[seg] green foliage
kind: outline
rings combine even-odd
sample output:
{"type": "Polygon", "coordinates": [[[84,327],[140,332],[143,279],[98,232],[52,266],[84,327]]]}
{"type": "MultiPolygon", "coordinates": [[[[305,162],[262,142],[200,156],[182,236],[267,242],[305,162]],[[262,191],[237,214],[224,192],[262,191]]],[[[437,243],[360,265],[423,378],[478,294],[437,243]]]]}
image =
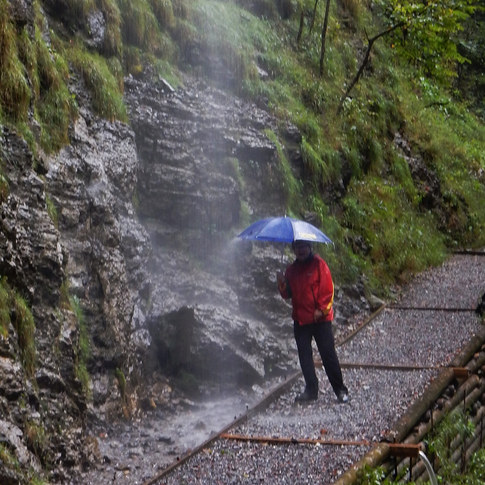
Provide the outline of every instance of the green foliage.
{"type": "Polygon", "coordinates": [[[474,478],[469,481],[464,480],[463,485],[480,485],[482,480],[485,475],[485,448],[481,448],[476,452],[472,456],[468,465],[468,475],[474,478]]]}
{"type": "Polygon", "coordinates": [[[46,201],[47,211],[50,217],[56,228],[58,227],[58,216],[57,209],[51,198],[50,198],[48,194],[47,193],[45,197],[46,201]]]}
{"type": "Polygon", "coordinates": [[[77,113],[77,107],[67,87],[69,75],[68,67],[64,59],[47,45],[43,39],[41,34],[37,29],[35,37],[35,42],[37,65],[37,74],[39,85],[39,93],[36,99],[36,109],[42,129],[40,142],[42,147],[49,152],[58,150],[64,145],[68,143],[68,129],[70,121],[77,113]]]}
{"type": "Polygon", "coordinates": [[[175,17],[171,0],[149,0],[149,3],[154,14],[159,23],[160,28],[165,29],[169,29],[175,27],[175,17]]]}
{"type": "Polygon", "coordinates": [[[67,279],[62,282],[60,289],[59,305],[61,309],[71,309],[71,303],[69,291],[69,282],[67,279]]]}
{"type": "Polygon", "coordinates": [[[36,353],[34,336],[35,328],[34,320],[31,312],[24,298],[10,287],[5,276],[0,278],[0,336],[7,339],[10,325],[12,324],[17,334],[17,338],[20,351],[22,364],[28,377],[32,377],[34,373],[36,361],[36,353]]]}
{"type": "Polygon", "coordinates": [[[460,473],[460,466],[453,462],[451,458],[452,453],[450,443],[458,436],[461,441],[472,436],[474,431],[474,426],[472,422],[462,409],[455,409],[446,416],[439,426],[431,436],[429,443],[429,452],[437,458],[440,465],[439,470],[439,474],[443,477],[446,482],[451,481],[456,484],[460,483],[457,478],[460,473]]]}
{"type": "Polygon", "coordinates": [[[40,144],[47,153],[58,149],[68,141],[67,132],[69,123],[76,111],[72,98],[67,88],[68,70],[62,58],[47,45],[37,25],[32,36],[24,26],[18,34],[11,21],[10,14],[5,0],[0,0],[0,43],[3,47],[0,56],[0,102],[1,110],[9,121],[19,126],[21,132],[27,133],[30,128],[21,127],[21,122],[26,121],[29,107],[32,101],[41,129],[40,144]]]}
{"type": "Polygon", "coordinates": [[[36,353],[34,336],[35,328],[34,319],[25,299],[16,292],[10,292],[10,304],[12,307],[12,312],[11,314],[12,322],[17,333],[18,342],[21,354],[22,365],[28,377],[33,377],[36,363],[36,353]]]}
{"type": "Polygon", "coordinates": [[[27,79],[24,73],[24,68],[19,56],[19,52],[17,44],[17,34],[10,16],[10,3],[6,0],[0,0],[0,106],[3,114],[9,119],[15,122],[21,120],[26,119],[27,111],[31,98],[31,93],[27,79]]]}
{"type": "Polygon", "coordinates": [[[385,479],[385,473],[382,467],[372,468],[368,465],[366,465],[359,471],[357,480],[355,485],[387,485],[391,482],[385,479]]]}
{"type": "MultiPolygon", "coordinates": [[[[4,202],[7,198],[9,193],[9,186],[7,178],[0,172],[0,203],[4,202]]],[[[1,166],[0,169],[1,171],[1,166]]]]}
{"type": "Polygon", "coordinates": [[[469,61],[461,65],[458,71],[458,78],[455,86],[454,95],[462,100],[466,100],[470,110],[480,116],[482,120],[485,119],[485,98],[483,94],[485,91],[485,76],[482,75],[485,71],[485,6],[482,1],[480,5],[464,25],[464,30],[459,35],[459,40],[458,47],[459,51],[469,61]]]}
{"type": "Polygon", "coordinates": [[[77,27],[86,23],[87,15],[95,9],[95,0],[65,0],[65,4],[66,8],[62,11],[63,17],[63,21],[69,26],[73,28],[77,27]]]}
{"type": "Polygon", "coordinates": [[[98,0],[99,5],[104,15],[106,22],[106,28],[103,41],[102,54],[108,57],[115,56],[120,57],[122,54],[122,46],[123,48],[121,30],[121,14],[117,4],[116,0],[98,0]]]}
{"type": "MultiPolygon", "coordinates": [[[[406,127],[406,136],[421,153],[430,168],[439,178],[441,185],[443,208],[449,213],[444,230],[450,246],[456,245],[480,247],[485,244],[485,184],[484,172],[485,168],[485,156],[483,148],[485,141],[485,126],[480,120],[455,103],[444,105],[420,106],[413,103],[409,105],[403,105],[404,115],[414,121],[406,127]]],[[[433,92],[428,86],[427,92],[433,92]]]]}
{"type": "Polygon", "coordinates": [[[123,41],[127,44],[139,47],[149,52],[156,52],[160,51],[161,44],[160,37],[160,30],[158,22],[148,0],[117,0],[121,14],[121,29],[123,41]]]}
{"type": "Polygon", "coordinates": [[[333,278],[341,284],[350,283],[355,281],[365,268],[365,264],[352,252],[352,248],[347,241],[349,233],[340,223],[336,217],[331,214],[329,209],[317,195],[311,195],[308,199],[308,204],[309,208],[318,218],[317,226],[321,228],[326,235],[332,240],[333,245],[317,245],[316,250],[323,255],[331,270],[333,278]]]}
{"type": "Polygon", "coordinates": [[[306,171],[309,177],[309,178],[316,187],[320,187],[320,185],[330,181],[330,169],[323,158],[305,138],[303,138],[301,143],[302,155],[306,171]]]}
{"type": "MultiPolygon", "coordinates": [[[[428,437],[428,457],[436,457],[435,463],[439,464],[438,477],[439,483],[458,485],[482,485],[485,474],[485,448],[480,449],[472,455],[464,473],[460,469],[461,465],[456,464],[452,460],[451,442],[458,438],[462,440],[470,438],[474,432],[474,424],[461,409],[456,408],[445,417],[428,437]]],[[[366,465],[359,473],[356,485],[388,485],[396,483],[402,483],[403,476],[399,476],[394,479],[386,476],[383,467],[372,468],[366,465]]],[[[407,474],[407,470],[403,469],[401,475],[407,474]]],[[[405,482],[412,485],[416,482],[405,482]]]]}
{"type": "Polygon", "coordinates": [[[20,465],[17,459],[10,448],[2,443],[0,443],[0,461],[6,468],[11,469],[19,469],[20,465]]]}
{"type": "Polygon", "coordinates": [[[175,68],[173,64],[163,59],[153,58],[148,57],[147,60],[154,67],[155,71],[160,77],[164,79],[175,89],[182,85],[182,80],[178,72],[175,68]]]}
{"type": "Polygon", "coordinates": [[[400,56],[412,63],[415,68],[423,71],[426,76],[431,76],[446,84],[456,75],[456,63],[463,63],[466,59],[458,52],[456,35],[463,29],[463,24],[473,12],[477,0],[453,0],[431,1],[423,3],[410,1],[394,0],[382,0],[380,3],[384,11],[384,16],[389,25],[397,25],[402,23],[402,28],[393,32],[391,36],[392,47],[396,49],[400,56]]]}
{"type": "Polygon", "coordinates": [[[17,476],[21,478],[21,481],[14,483],[23,483],[31,485],[48,485],[49,482],[42,479],[37,472],[32,469],[25,471],[23,469],[17,458],[10,447],[0,442],[0,462],[2,463],[2,467],[6,470],[11,470],[17,476]]]}
{"type": "Polygon", "coordinates": [[[115,372],[115,376],[117,380],[120,393],[123,402],[124,401],[126,400],[126,378],[122,370],[116,367],[115,372]]]}
{"type": "Polygon", "coordinates": [[[281,186],[286,204],[289,209],[297,209],[300,205],[298,199],[298,195],[302,186],[299,181],[292,172],[292,169],[284,151],[284,147],[278,139],[276,134],[270,130],[266,130],[266,134],[269,140],[270,140],[275,144],[277,151],[279,160],[280,180],[281,186]]]}
{"type": "Polygon", "coordinates": [[[253,64],[254,52],[251,42],[247,42],[247,34],[244,29],[233,29],[234,24],[241,22],[241,11],[231,2],[222,2],[215,0],[208,0],[195,3],[191,15],[191,23],[195,29],[190,35],[191,42],[185,46],[184,51],[195,62],[197,70],[202,70],[206,76],[211,77],[220,85],[238,92],[242,92],[244,83],[247,79],[256,78],[256,70],[253,64]],[[231,79],[219,78],[213,75],[213,70],[217,73],[220,69],[219,63],[231,74],[231,79]],[[200,53],[201,60],[193,59],[193,50],[200,53]]]}
{"type": "Polygon", "coordinates": [[[44,427],[35,422],[29,421],[25,423],[24,429],[24,433],[28,446],[42,462],[46,454],[47,436],[44,427]]]}
{"type": "MultiPolygon", "coordinates": [[[[98,54],[89,52],[80,45],[76,45],[69,48],[66,52],[68,58],[79,72],[81,72],[85,83],[91,94],[93,108],[97,114],[108,119],[118,119],[123,121],[127,120],[126,108],[122,96],[120,89],[121,79],[117,79],[111,70],[108,62],[98,54]]],[[[120,64],[113,63],[111,65],[116,67],[120,64]]],[[[119,69],[114,73],[120,75],[119,69]]]]}
{"type": "Polygon", "coordinates": [[[373,274],[380,283],[387,286],[394,278],[399,277],[404,280],[415,272],[421,271],[431,265],[436,265],[442,262],[445,256],[445,248],[442,237],[435,227],[429,214],[418,214],[413,210],[412,205],[400,187],[389,184],[376,177],[367,177],[364,182],[353,181],[343,202],[344,208],[344,222],[353,233],[363,237],[368,253],[361,256],[369,257],[373,267],[373,274]]]}

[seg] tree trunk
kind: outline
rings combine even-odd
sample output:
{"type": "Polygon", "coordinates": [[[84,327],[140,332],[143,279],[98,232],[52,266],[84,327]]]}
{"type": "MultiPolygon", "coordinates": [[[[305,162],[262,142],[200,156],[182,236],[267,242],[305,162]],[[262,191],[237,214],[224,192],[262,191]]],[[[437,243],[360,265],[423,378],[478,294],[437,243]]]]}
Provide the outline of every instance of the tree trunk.
{"type": "Polygon", "coordinates": [[[330,6],[330,1],[332,0],[326,0],[326,4],[324,22],[322,30],[321,43],[321,49],[320,62],[319,71],[320,77],[323,77],[323,69],[325,52],[326,36],[327,29],[328,25],[329,12],[330,6]]]}
{"type": "Polygon", "coordinates": [[[299,30],[297,36],[297,46],[299,47],[301,42],[302,32],[303,34],[304,20],[304,9],[302,5],[301,10],[300,21],[299,30]]]}
{"type": "Polygon", "coordinates": [[[381,37],[388,34],[396,29],[401,27],[405,25],[404,21],[390,27],[384,31],[369,39],[367,48],[364,58],[360,66],[358,71],[349,85],[346,90],[343,96],[341,97],[337,111],[339,115],[343,107],[343,103],[348,96],[350,92],[359,80],[368,62],[370,56],[370,52],[375,41],[381,37]]]}
{"type": "Polygon", "coordinates": [[[315,21],[317,8],[318,2],[320,0],[315,0],[314,9],[313,8],[313,13],[309,30],[309,35],[311,35],[314,25],[315,21]]]}

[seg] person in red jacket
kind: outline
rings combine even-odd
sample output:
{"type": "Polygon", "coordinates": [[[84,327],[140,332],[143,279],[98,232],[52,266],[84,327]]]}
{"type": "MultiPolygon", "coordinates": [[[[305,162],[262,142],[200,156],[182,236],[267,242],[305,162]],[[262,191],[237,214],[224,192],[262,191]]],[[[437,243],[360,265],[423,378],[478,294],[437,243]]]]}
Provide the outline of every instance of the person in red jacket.
{"type": "Polygon", "coordinates": [[[301,402],[317,400],[318,395],[318,379],[316,375],[312,349],[312,339],[314,338],[330,383],[339,401],[344,403],[349,401],[348,390],[344,384],[341,370],[335,347],[334,338],[332,330],[334,287],[330,271],[325,261],[317,254],[313,254],[311,242],[306,241],[295,241],[292,246],[296,257],[295,261],[287,267],[285,274],[278,273],[277,278],[279,292],[283,298],[292,300],[292,317],[294,321],[294,334],[298,351],[299,360],[306,386],[304,392],[297,396],[296,401],[301,402]]]}

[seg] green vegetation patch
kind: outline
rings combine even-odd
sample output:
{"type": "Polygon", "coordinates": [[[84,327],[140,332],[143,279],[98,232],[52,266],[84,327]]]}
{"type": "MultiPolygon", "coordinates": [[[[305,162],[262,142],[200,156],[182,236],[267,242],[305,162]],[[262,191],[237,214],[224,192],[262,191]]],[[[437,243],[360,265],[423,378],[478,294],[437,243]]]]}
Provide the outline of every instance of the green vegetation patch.
{"type": "Polygon", "coordinates": [[[399,277],[404,280],[411,274],[422,270],[431,265],[436,265],[442,262],[446,253],[443,237],[436,228],[431,215],[417,213],[401,187],[374,177],[368,177],[364,180],[352,182],[343,203],[345,208],[344,219],[353,234],[363,237],[365,244],[361,256],[371,261],[375,278],[382,286],[392,282],[394,278],[399,277]]]}
{"type": "Polygon", "coordinates": [[[110,65],[107,60],[97,53],[93,53],[88,51],[79,44],[70,48],[66,53],[70,62],[71,62],[78,72],[82,74],[84,81],[91,94],[91,99],[94,110],[101,116],[111,120],[116,119],[127,121],[126,107],[124,103],[120,86],[121,79],[115,77],[115,74],[122,75],[117,69],[114,75],[110,68],[110,65]]]}
{"type": "Polygon", "coordinates": [[[13,305],[13,315],[14,317],[12,322],[17,332],[18,342],[21,353],[22,363],[26,373],[29,377],[33,377],[36,363],[36,353],[34,336],[35,328],[34,319],[25,299],[15,292],[10,303],[13,305]]]}
{"type": "Polygon", "coordinates": [[[17,33],[10,16],[10,3],[6,0],[0,0],[0,104],[2,113],[9,119],[15,121],[26,119],[27,111],[31,98],[31,91],[24,71],[24,67],[19,57],[19,50],[17,44],[17,33]]]}
{"type": "Polygon", "coordinates": [[[33,377],[36,363],[36,354],[34,332],[35,334],[35,325],[32,313],[25,299],[18,293],[10,287],[5,276],[0,278],[0,335],[7,339],[11,323],[16,331],[22,365],[28,377],[33,377]]]}
{"type": "MultiPolygon", "coordinates": [[[[427,436],[428,449],[426,455],[434,465],[439,466],[436,470],[438,483],[458,485],[482,485],[485,474],[485,448],[480,449],[473,453],[464,469],[461,463],[457,464],[453,460],[452,442],[459,443],[472,437],[475,430],[475,426],[468,415],[461,409],[456,409],[447,415],[443,421],[427,436]]],[[[388,485],[406,482],[410,485],[416,485],[415,481],[408,481],[409,470],[403,469],[395,479],[388,476],[383,467],[372,468],[366,465],[359,473],[356,485],[388,485]]]]}

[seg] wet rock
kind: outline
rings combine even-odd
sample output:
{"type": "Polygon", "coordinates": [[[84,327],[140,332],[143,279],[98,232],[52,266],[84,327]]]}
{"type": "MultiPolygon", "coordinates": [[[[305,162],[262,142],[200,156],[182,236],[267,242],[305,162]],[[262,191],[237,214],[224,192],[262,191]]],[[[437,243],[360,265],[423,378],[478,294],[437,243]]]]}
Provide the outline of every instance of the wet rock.
{"type": "MultiPolygon", "coordinates": [[[[136,220],[133,199],[136,181],[137,158],[133,134],[125,124],[91,120],[89,126],[81,116],[74,127],[73,143],[64,149],[51,160],[47,177],[49,190],[59,212],[59,227],[62,243],[69,251],[67,270],[70,276],[71,290],[78,298],[83,312],[89,321],[92,343],[92,358],[96,365],[91,371],[94,375],[109,368],[140,370],[139,361],[150,342],[143,330],[145,299],[148,294],[149,278],[143,267],[150,253],[148,237],[144,229],[136,220]]],[[[100,386],[94,385],[94,390],[100,390],[100,386]]],[[[95,398],[107,400],[108,396],[95,398]]]]}
{"type": "Polygon", "coordinates": [[[11,9],[11,15],[13,19],[16,23],[19,28],[25,26],[25,25],[32,26],[34,21],[33,0],[13,0],[8,3],[11,9]]]}
{"type": "Polygon", "coordinates": [[[23,441],[23,433],[21,429],[13,424],[1,419],[0,420],[0,433],[1,441],[6,448],[10,448],[21,466],[26,467],[30,467],[36,471],[40,471],[40,463],[28,450],[23,441]]]}
{"type": "Polygon", "coordinates": [[[87,25],[88,33],[90,36],[88,43],[90,46],[101,50],[104,42],[106,31],[106,21],[103,14],[100,10],[94,10],[88,14],[87,19],[87,25]]]}
{"type": "Polygon", "coordinates": [[[370,294],[367,298],[370,308],[371,311],[375,311],[385,304],[384,300],[383,300],[372,294],[370,294]]]}

